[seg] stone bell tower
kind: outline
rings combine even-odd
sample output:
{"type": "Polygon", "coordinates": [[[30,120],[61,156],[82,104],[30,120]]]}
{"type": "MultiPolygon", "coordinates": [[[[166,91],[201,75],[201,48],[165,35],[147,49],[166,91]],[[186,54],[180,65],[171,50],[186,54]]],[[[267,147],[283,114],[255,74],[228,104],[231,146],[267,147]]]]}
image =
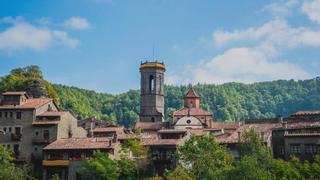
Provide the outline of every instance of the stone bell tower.
{"type": "Polygon", "coordinates": [[[145,62],[140,64],[141,82],[141,91],[140,114],[140,122],[162,122],[164,117],[164,77],[165,67],[164,63],[154,62],[145,62]]]}

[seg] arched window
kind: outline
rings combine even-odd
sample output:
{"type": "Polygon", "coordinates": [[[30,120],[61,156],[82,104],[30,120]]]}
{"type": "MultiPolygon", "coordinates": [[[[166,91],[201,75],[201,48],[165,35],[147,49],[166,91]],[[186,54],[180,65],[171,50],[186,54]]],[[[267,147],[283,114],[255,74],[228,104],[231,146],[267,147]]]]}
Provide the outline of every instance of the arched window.
{"type": "Polygon", "coordinates": [[[149,90],[150,92],[154,90],[154,77],[152,74],[149,78],[149,90]]]}

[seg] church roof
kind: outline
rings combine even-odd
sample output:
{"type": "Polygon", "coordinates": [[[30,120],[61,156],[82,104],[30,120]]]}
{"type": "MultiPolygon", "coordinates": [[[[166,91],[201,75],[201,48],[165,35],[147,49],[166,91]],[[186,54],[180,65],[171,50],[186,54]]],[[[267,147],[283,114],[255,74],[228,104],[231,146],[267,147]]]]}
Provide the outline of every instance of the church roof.
{"type": "Polygon", "coordinates": [[[200,97],[197,93],[193,88],[190,88],[186,95],[185,94],[184,98],[200,98],[200,97]]]}
{"type": "Polygon", "coordinates": [[[188,115],[193,116],[200,116],[204,115],[207,116],[212,115],[212,114],[200,108],[185,108],[187,107],[183,108],[177,111],[173,112],[173,116],[184,116],[188,115]]]}

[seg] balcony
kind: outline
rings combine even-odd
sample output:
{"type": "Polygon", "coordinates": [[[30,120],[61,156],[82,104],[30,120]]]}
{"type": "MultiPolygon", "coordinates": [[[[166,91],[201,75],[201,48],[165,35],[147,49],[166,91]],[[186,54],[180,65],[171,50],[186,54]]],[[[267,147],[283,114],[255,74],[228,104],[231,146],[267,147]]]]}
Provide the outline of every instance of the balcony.
{"type": "Polygon", "coordinates": [[[12,133],[11,136],[11,140],[14,141],[20,141],[22,136],[23,135],[19,134],[12,133]]]}
{"type": "Polygon", "coordinates": [[[43,160],[42,163],[43,166],[69,166],[69,160],[43,160]]]}
{"type": "Polygon", "coordinates": [[[49,138],[42,138],[36,137],[38,138],[33,138],[32,141],[33,144],[49,144],[50,142],[49,138]]]}

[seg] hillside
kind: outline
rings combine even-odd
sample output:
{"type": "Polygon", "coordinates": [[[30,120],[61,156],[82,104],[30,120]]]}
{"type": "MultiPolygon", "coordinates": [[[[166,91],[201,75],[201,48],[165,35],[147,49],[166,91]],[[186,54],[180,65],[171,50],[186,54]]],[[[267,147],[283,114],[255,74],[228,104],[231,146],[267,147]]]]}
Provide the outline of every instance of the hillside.
{"type": "MultiPolygon", "coordinates": [[[[236,120],[252,118],[268,118],[280,115],[286,116],[298,110],[307,110],[320,109],[320,78],[299,81],[289,80],[282,80],[249,84],[237,83],[228,83],[220,85],[204,84],[195,85],[194,87],[198,92],[202,99],[201,106],[208,111],[213,112],[216,120],[236,120]]],[[[122,124],[128,126],[135,124],[139,117],[139,102],[140,94],[139,90],[129,90],[128,92],[118,95],[113,95],[105,93],[96,93],[98,92],[62,85],[45,83],[49,96],[53,96],[60,105],[61,109],[73,111],[72,112],[80,118],[95,116],[111,122],[122,124]]],[[[36,69],[38,73],[31,73],[26,68],[24,73],[13,70],[10,75],[2,77],[0,83],[0,91],[13,90],[23,90],[28,88],[28,81],[37,79],[46,82],[42,77],[40,69],[34,68],[30,71],[36,69]]],[[[166,120],[171,112],[180,108],[183,102],[182,99],[189,86],[167,86],[165,88],[165,106],[166,120]]]]}

